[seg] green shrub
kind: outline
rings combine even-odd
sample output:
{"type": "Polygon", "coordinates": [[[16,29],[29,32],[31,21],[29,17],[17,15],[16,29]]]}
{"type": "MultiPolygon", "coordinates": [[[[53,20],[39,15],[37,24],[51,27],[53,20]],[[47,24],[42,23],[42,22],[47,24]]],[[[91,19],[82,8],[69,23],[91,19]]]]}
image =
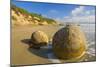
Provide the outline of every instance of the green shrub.
{"type": "MultiPolygon", "coordinates": [[[[25,15],[29,15],[33,17],[36,17],[40,19],[40,22],[45,21],[49,24],[56,23],[56,21],[52,19],[43,17],[41,14],[33,13],[31,13],[24,9],[16,6],[12,4],[11,7],[11,9],[15,10],[16,14],[20,15],[17,13],[19,12],[25,15]]],[[[12,19],[16,20],[16,18],[12,17],[12,19]]]]}

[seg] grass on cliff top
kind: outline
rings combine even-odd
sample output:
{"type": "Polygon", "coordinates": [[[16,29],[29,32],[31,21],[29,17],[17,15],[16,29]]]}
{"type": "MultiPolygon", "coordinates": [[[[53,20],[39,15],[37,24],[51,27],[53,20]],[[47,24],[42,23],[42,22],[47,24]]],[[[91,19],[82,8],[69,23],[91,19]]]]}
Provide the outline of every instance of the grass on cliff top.
{"type": "Polygon", "coordinates": [[[12,8],[15,12],[16,10],[16,14],[19,15],[18,12],[19,12],[27,16],[31,16],[32,18],[36,17],[40,19],[41,23],[43,21],[45,21],[49,24],[55,23],[57,22],[53,19],[48,18],[44,17],[40,14],[35,13],[31,13],[26,10],[22,8],[18,7],[17,6],[12,4],[11,6],[11,10],[12,8]]]}

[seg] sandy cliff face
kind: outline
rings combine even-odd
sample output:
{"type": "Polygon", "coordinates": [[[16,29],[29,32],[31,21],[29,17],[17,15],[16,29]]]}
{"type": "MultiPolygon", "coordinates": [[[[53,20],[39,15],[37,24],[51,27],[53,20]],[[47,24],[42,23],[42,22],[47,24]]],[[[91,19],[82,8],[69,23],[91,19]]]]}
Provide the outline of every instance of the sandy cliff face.
{"type": "Polygon", "coordinates": [[[12,13],[12,24],[17,25],[23,25],[32,24],[33,23],[30,17],[26,18],[23,14],[19,13],[19,15],[17,14],[16,13],[13,9],[11,13],[12,13]]]}
{"type": "Polygon", "coordinates": [[[45,22],[46,23],[40,22],[38,21],[41,19],[37,18],[36,20],[36,17],[33,17],[29,15],[30,16],[26,16],[22,14],[19,12],[19,14],[15,14],[17,13],[13,10],[11,11],[12,15],[13,18],[12,19],[12,24],[17,25],[26,25],[33,24],[37,25],[41,23],[42,24],[43,23],[44,24],[48,24],[45,22]]]}
{"type": "MultiPolygon", "coordinates": [[[[36,16],[33,16],[29,14],[20,12],[18,9],[14,8],[15,9],[11,9],[11,15],[12,21],[12,25],[31,25],[29,24],[34,25],[43,25],[54,24],[58,24],[55,22],[50,20],[50,21],[49,23],[47,18],[46,20],[44,19],[41,20],[41,18],[36,16]]],[[[41,17],[42,17],[42,16],[41,15],[41,17]]]]}

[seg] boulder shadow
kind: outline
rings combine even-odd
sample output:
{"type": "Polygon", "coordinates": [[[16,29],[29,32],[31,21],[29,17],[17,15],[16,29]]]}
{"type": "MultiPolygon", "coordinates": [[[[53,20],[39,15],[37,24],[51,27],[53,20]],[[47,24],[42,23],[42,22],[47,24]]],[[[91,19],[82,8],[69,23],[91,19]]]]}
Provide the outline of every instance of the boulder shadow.
{"type": "Polygon", "coordinates": [[[31,53],[43,58],[48,58],[48,54],[47,56],[48,52],[48,49],[39,48],[41,49],[37,50],[39,49],[29,48],[28,47],[28,51],[31,53]]]}
{"type": "Polygon", "coordinates": [[[30,47],[32,43],[31,44],[31,39],[24,39],[20,41],[25,44],[26,44],[30,47]]]}
{"type": "Polygon", "coordinates": [[[26,44],[30,44],[31,40],[32,39],[24,39],[20,41],[24,43],[26,44]]]}
{"type": "MultiPolygon", "coordinates": [[[[48,58],[48,54],[52,52],[53,52],[52,49],[47,46],[41,47],[42,48],[38,48],[34,47],[36,48],[30,46],[35,44],[32,44],[31,39],[24,39],[22,40],[21,41],[21,42],[27,44],[29,47],[27,50],[31,53],[40,57],[44,58],[48,58]]],[[[52,45],[50,44],[49,44],[47,45],[52,45]]],[[[52,57],[52,59],[53,59],[53,58],[52,57]]]]}

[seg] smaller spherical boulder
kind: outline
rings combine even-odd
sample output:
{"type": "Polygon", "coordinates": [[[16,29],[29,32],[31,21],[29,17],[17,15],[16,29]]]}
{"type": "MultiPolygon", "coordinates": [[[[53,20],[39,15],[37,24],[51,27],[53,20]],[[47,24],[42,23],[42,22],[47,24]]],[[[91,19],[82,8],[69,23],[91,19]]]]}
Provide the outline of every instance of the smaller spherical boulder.
{"type": "Polygon", "coordinates": [[[72,25],[74,24],[70,25],[65,25],[67,26],[63,28],[56,32],[53,38],[53,42],[52,45],[54,53],[58,58],[63,59],[73,59],[82,57],[85,53],[86,47],[86,39],[83,32],[82,31],[78,25],[72,25]]]}
{"type": "Polygon", "coordinates": [[[44,32],[40,31],[36,31],[32,33],[31,38],[32,45],[31,46],[39,48],[42,46],[47,46],[48,42],[48,37],[44,32]]]}

